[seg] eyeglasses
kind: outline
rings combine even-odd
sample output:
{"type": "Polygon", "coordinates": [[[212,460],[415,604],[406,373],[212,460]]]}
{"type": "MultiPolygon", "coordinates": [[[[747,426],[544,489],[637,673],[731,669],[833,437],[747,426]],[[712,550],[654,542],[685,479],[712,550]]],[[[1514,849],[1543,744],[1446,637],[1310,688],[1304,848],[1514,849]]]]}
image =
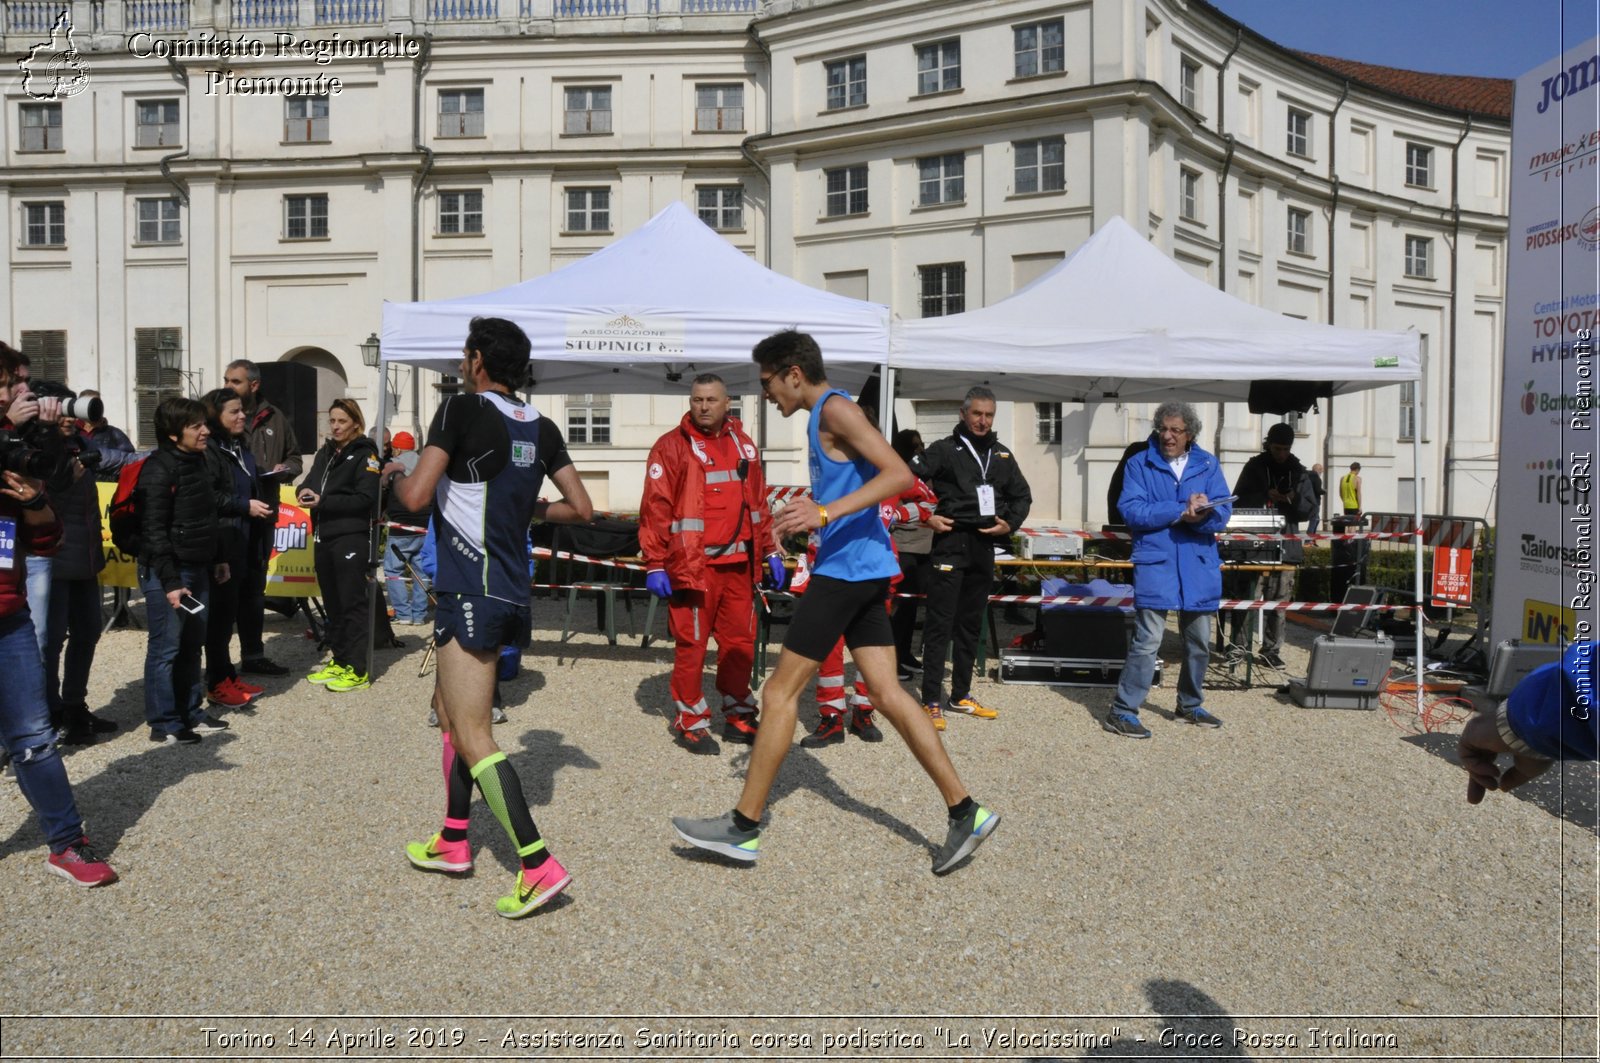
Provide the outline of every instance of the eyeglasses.
{"type": "Polygon", "coordinates": [[[1188,431],[1186,427],[1173,427],[1163,426],[1157,430],[1159,435],[1165,436],[1166,435],[1187,435],[1188,431]]]}
{"type": "Polygon", "coordinates": [[[763,394],[770,397],[770,385],[772,381],[786,374],[794,366],[790,365],[786,365],[777,370],[772,374],[768,376],[760,377],[759,380],[763,394]]]}

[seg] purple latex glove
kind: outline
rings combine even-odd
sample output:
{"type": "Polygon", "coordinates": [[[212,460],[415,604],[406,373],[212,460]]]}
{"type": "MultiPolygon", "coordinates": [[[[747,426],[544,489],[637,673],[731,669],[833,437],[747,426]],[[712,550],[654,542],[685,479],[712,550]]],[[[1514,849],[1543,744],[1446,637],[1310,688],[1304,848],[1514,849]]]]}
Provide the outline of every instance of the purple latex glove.
{"type": "Polygon", "coordinates": [[[763,588],[771,590],[782,590],[786,585],[788,574],[781,556],[773,553],[766,558],[767,571],[762,581],[763,588]]]}
{"type": "Polygon", "coordinates": [[[670,579],[664,570],[654,570],[647,573],[646,584],[647,590],[658,598],[669,598],[673,592],[670,579]]]}

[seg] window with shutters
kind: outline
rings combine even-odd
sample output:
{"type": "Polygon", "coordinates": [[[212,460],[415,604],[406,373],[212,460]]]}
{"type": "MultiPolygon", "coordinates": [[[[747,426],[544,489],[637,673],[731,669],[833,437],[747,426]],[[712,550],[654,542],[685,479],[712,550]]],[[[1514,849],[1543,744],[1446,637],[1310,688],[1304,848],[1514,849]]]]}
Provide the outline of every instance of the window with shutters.
{"type": "Polygon", "coordinates": [[[181,378],[177,372],[164,372],[160,369],[157,352],[161,344],[168,343],[182,348],[183,332],[180,327],[151,327],[134,329],[137,414],[136,446],[142,449],[155,447],[158,443],[154,428],[154,413],[162,398],[181,393],[181,378]]]}
{"type": "Polygon", "coordinates": [[[743,84],[697,84],[695,130],[699,132],[724,132],[744,130],[743,84]]]}
{"type": "Polygon", "coordinates": [[[64,149],[62,134],[62,108],[60,102],[20,104],[20,131],[19,152],[58,152],[64,149]]]}
{"type": "Polygon", "coordinates": [[[166,147],[178,146],[181,142],[179,127],[179,101],[174,99],[136,101],[136,121],[135,146],[141,148],[166,147]]]}
{"type": "Polygon", "coordinates": [[[66,383],[67,369],[67,351],[66,342],[67,334],[65,330],[23,330],[20,334],[20,351],[30,359],[30,379],[51,381],[66,383]]]}
{"type": "Polygon", "coordinates": [[[284,141],[290,143],[320,143],[329,141],[329,95],[285,97],[285,112],[284,141]]]}

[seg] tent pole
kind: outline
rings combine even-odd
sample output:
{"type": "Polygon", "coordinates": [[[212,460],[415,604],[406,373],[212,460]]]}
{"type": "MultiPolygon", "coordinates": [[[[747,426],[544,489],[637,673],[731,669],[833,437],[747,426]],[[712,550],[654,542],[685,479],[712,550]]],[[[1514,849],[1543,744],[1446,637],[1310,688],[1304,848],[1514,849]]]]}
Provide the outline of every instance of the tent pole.
{"type": "MultiPolygon", "coordinates": [[[[369,534],[367,614],[368,622],[368,671],[369,681],[376,678],[376,626],[375,619],[380,589],[386,598],[386,589],[382,584],[382,555],[380,551],[383,531],[381,524],[384,504],[380,473],[380,488],[369,534]]],[[[383,433],[388,420],[387,397],[387,367],[383,362],[380,348],[379,362],[376,370],[378,377],[377,419],[371,432],[380,456],[380,469],[383,462],[383,433]]]]}
{"type": "Polygon", "coordinates": [[[887,362],[882,366],[880,378],[879,415],[879,428],[886,439],[890,437],[890,427],[893,421],[895,371],[887,362]]]}
{"type": "Polygon", "coordinates": [[[1413,432],[1413,466],[1416,487],[1414,493],[1414,529],[1418,532],[1414,537],[1414,614],[1416,701],[1416,711],[1419,721],[1423,716],[1425,660],[1423,653],[1423,555],[1426,545],[1423,531],[1423,493],[1425,481],[1421,474],[1420,424],[1413,432]]]}

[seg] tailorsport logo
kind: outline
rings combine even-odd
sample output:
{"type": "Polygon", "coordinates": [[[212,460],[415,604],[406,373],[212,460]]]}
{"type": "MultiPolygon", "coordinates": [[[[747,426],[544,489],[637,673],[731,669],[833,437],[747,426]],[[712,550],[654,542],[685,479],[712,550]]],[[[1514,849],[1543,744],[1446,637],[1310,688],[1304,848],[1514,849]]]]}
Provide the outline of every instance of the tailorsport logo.
{"type": "Polygon", "coordinates": [[[1588,566],[1594,558],[1591,549],[1584,546],[1567,546],[1530,533],[1523,533],[1520,538],[1519,556],[1523,562],[1538,564],[1558,564],[1571,567],[1588,566]]]}
{"type": "Polygon", "coordinates": [[[63,6],[51,29],[49,40],[32,46],[18,63],[22,76],[22,89],[26,95],[36,100],[55,101],[77,95],[88,87],[90,78],[88,66],[72,42],[73,26],[69,9],[63,6]]]}

